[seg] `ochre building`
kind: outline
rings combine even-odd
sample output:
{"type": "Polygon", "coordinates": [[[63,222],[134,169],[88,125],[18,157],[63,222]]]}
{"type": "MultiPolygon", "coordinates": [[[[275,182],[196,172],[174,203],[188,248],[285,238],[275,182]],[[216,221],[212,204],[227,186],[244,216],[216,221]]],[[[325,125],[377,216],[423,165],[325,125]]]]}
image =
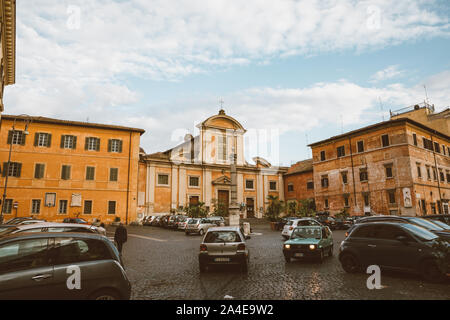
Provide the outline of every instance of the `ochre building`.
{"type": "Polygon", "coordinates": [[[249,164],[244,158],[244,135],[246,131],[242,125],[235,119],[225,114],[225,110],[220,110],[219,114],[210,117],[198,125],[199,135],[195,137],[187,135],[184,143],[164,152],[149,154],[142,154],[139,169],[139,211],[140,215],[160,214],[179,211],[191,204],[203,203],[209,212],[213,211],[215,205],[222,204],[228,208],[231,202],[231,180],[230,169],[231,161],[236,161],[237,171],[237,201],[241,209],[241,217],[263,217],[268,205],[268,196],[273,195],[284,201],[284,192],[283,175],[288,168],[273,166],[264,159],[257,157],[253,158],[255,164],[249,164]]]}
{"type": "Polygon", "coordinates": [[[20,216],[33,216],[51,221],[61,221],[67,217],[80,217],[90,221],[97,219],[106,223],[114,221],[115,217],[119,217],[122,222],[136,221],[138,169],[140,136],[144,133],[142,129],[82,122],[61,120],[42,117],[35,117],[3,115],[1,120],[0,143],[0,154],[1,172],[0,183],[2,196],[7,176],[6,200],[3,209],[5,219],[20,216]],[[11,155],[11,161],[8,167],[8,156],[11,155]]]}

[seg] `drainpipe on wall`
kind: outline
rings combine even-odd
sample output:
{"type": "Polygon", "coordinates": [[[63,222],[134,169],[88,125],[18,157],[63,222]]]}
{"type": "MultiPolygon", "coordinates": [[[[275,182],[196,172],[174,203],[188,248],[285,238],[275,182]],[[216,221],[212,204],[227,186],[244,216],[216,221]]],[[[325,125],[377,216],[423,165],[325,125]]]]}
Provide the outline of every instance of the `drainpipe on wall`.
{"type": "Polygon", "coordinates": [[[127,226],[128,222],[129,202],[129,193],[130,177],[130,173],[131,155],[131,145],[132,141],[131,138],[132,134],[130,131],[129,143],[129,147],[128,164],[128,176],[127,183],[126,202],[126,218],[125,223],[127,226]]]}
{"type": "MultiPolygon", "coordinates": [[[[430,135],[432,144],[432,149],[434,158],[436,174],[438,186],[438,190],[440,202],[439,208],[438,212],[443,212],[443,206],[441,193],[440,184],[440,177],[437,164],[435,148],[433,139],[433,135],[430,135]]],[[[434,130],[435,132],[436,134],[436,130],[434,130]]]]}
{"type": "Polygon", "coordinates": [[[353,186],[354,202],[354,206],[357,207],[356,192],[355,178],[354,173],[354,168],[353,155],[352,150],[351,137],[349,137],[349,145],[351,160],[352,174],[353,186]]]}

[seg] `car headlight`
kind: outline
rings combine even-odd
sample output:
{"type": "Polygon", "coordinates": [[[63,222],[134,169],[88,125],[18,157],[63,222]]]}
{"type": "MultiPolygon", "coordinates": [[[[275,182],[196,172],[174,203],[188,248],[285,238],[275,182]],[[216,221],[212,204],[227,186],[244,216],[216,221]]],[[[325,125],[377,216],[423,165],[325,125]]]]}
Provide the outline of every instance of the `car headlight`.
{"type": "Polygon", "coordinates": [[[317,247],[315,245],[311,245],[308,247],[312,250],[313,250],[317,247]]]}
{"type": "Polygon", "coordinates": [[[287,245],[284,245],[285,249],[290,249],[290,245],[289,244],[285,244],[287,245]]]}

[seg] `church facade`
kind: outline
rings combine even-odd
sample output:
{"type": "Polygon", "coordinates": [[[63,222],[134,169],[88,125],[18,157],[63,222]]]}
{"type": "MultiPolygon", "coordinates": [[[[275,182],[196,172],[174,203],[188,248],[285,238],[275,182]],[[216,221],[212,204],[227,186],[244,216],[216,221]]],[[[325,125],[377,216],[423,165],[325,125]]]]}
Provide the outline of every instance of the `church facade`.
{"type": "Polygon", "coordinates": [[[235,160],[237,171],[237,200],[243,218],[262,218],[269,204],[267,199],[269,195],[278,196],[280,200],[284,200],[284,188],[283,175],[288,168],[273,166],[263,158],[257,157],[253,158],[255,164],[249,164],[244,157],[244,136],[247,130],[235,119],[226,114],[224,110],[220,110],[219,114],[210,117],[198,125],[199,135],[194,137],[190,135],[185,136],[184,142],[167,151],[150,154],[146,154],[141,150],[139,170],[138,197],[138,216],[154,215],[182,211],[185,207],[202,202],[208,211],[212,212],[219,203],[227,208],[231,203],[231,163],[235,160]]]}

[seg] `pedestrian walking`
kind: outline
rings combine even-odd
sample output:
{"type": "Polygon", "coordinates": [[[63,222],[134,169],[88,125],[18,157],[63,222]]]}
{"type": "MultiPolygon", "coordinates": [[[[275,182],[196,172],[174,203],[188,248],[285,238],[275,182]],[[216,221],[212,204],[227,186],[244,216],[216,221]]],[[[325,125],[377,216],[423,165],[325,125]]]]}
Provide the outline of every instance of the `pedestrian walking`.
{"type": "Polygon", "coordinates": [[[115,233],[114,240],[116,241],[118,248],[119,253],[121,254],[123,245],[127,240],[127,230],[123,224],[121,222],[120,225],[116,228],[115,233]]]}

